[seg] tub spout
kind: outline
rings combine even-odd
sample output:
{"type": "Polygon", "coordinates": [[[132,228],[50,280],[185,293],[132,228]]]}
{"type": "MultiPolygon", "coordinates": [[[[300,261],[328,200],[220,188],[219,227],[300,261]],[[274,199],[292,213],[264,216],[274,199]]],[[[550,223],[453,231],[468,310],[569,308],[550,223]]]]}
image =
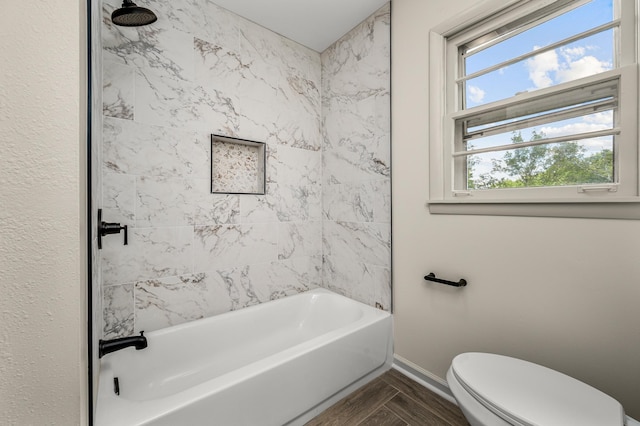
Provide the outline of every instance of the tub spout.
{"type": "Polygon", "coordinates": [[[147,347],[147,338],[143,335],[144,331],[140,331],[140,336],[135,336],[120,338],[109,340],[99,340],[99,358],[106,354],[126,348],[126,347],[135,346],[136,350],[140,350],[147,347]]]}

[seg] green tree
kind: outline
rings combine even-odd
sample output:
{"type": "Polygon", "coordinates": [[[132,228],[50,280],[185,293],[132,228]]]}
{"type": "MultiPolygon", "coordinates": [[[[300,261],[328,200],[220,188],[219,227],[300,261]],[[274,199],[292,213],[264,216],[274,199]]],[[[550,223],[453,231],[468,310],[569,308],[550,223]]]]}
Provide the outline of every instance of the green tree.
{"type": "Polygon", "coordinates": [[[587,149],[574,142],[565,142],[550,148],[544,171],[539,175],[539,186],[555,186],[585,183],[588,181],[588,170],[584,167],[586,150],[587,149]]]}
{"type": "MultiPolygon", "coordinates": [[[[514,177],[515,186],[524,186],[522,187],[536,186],[539,180],[539,176],[545,169],[549,149],[547,145],[537,145],[535,146],[525,147],[512,150],[506,152],[502,161],[494,161],[493,172],[501,172],[514,177]]],[[[513,144],[518,144],[524,142],[520,132],[514,132],[511,139],[513,144]]],[[[544,134],[533,131],[531,141],[539,140],[544,138],[544,134]]]]}
{"type": "MultiPolygon", "coordinates": [[[[479,159],[475,156],[467,156],[467,189],[477,189],[479,188],[476,183],[475,174],[475,168],[479,163],[479,159]]],[[[469,150],[473,148],[473,146],[469,144],[467,148],[469,150]]]]}
{"type": "MultiPolygon", "coordinates": [[[[550,145],[539,145],[524,147],[506,151],[502,158],[492,160],[492,168],[489,173],[481,174],[476,177],[474,173],[479,160],[469,161],[468,172],[469,189],[553,186],[613,182],[613,151],[605,149],[589,156],[585,147],[575,142],[565,142],[550,145]]],[[[520,132],[512,132],[511,143],[519,144],[524,142],[520,132]]],[[[531,141],[544,139],[544,133],[533,131],[531,141]]]]}
{"type": "Polygon", "coordinates": [[[603,150],[585,158],[584,168],[588,171],[588,179],[582,183],[604,183],[602,182],[610,183],[614,182],[613,151],[608,149],[603,150]]]}

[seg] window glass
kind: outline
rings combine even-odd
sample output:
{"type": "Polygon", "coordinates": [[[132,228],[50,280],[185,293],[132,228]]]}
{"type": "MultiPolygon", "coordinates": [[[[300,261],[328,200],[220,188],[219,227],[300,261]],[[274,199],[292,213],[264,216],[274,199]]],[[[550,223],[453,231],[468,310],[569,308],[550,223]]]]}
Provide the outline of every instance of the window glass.
{"type": "MultiPolygon", "coordinates": [[[[597,109],[597,105],[613,103],[616,102],[615,97],[604,97],[599,99],[571,105],[564,107],[546,110],[538,113],[530,114],[508,119],[492,121],[487,124],[477,125],[469,124],[465,134],[479,132],[497,126],[506,126],[510,124],[515,125],[523,120],[528,120],[541,119],[547,115],[554,114],[558,114],[576,109],[582,107],[589,107],[597,109]]],[[[602,108],[602,113],[607,110],[612,108],[602,108]]],[[[611,114],[609,111],[607,114],[611,114]]]]}
{"type": "Polygon", "coordinates": [[[497,212],[503,203],[547,203],[554,204],[629,200],[639,198],[638,161],[639,156],[637,38],[637,2],[624,0],[534,0],[520,2],[507,10],[496,0],[480,12],[485,18],[474,23],[461,18],[449,31],[435,32],[431,41],[430,66],[442,68],[430,85],[430,93],[438,102],[432,102],[430,141],[434,154],[430,159],[430,199],[435,204],[450,204],[455,212],[482,205],[493,202],[497,212]],[[455,27],[466,29],[454,32],[455,27]]]}
{"type": "MultiPolygon", "coordinates": [[[[596,74],[612,69],[614,61],[613,56],[614,33],[612,28],[602,32],[555,49],[540,54],[469,80],[465,81],[465,106],[468,108],[512,97],[519,93],[533,91],[596,74]]],[[[531,51],[536,50],[540,46],[531,41],[529,45],[531,51]]],[[[495,62],[490,65],[499,63],[495,62]]]]}
{"type": "Polygon", "coordinates": [[[588,3],[567,12],[551,20],[542,23],[530,29],[483,50],[470,51],[465,60],[466,76],[493,65],[530,52],[534,46],[543,47],[604,24],[613,20],[613,0],[593,0],[588,3]]]}
{"type": "Polygon", "coordinates": [[[539,126],[523,128],[516,131],[509,131],[485,137],[480,136],[467,141],[466,149],[469,151],[486,148],[508,145],[512,143],[532,141],[598,131],[613,129],[613,111],[605,111],[585,115],[578,117],[565,120],[556,121],[539,126]],[[515,140],[514,135],[519,135],[515,140]]]}
{"type": "MultiPolygon", "coordinates": [[[[614,117],[618,100],[617,84],[605,82],[551,94],[547,96],[477,113],[470,112],[469,117],[456,121],[460,128],[456,151],[464,162],[457,161],[458,167],[466,167],[466,189],[490,189],[528,187],[553,187],[570,185],[611,183],[615,182],[614,167],[614,117]],[[613,133],[595,135],[588,133],[608,131],[613,133]],[[514,149],[512,145],[532,144],[514,149]]],[[[502,41],[483,49],[482,45],[475,47],[473,41],[459,48],[464,58],[463,75],[479,72],[479,76],[463,81],[463,110],[502,100],[509,100],[519,94],[551,87],[615,69],[614,47],[615,33],[613,27],[571,42],[562,41],[612,21],[614,17],[613,0],[594,0],[578,7],[570,8],[552,19],[538,18],[538,24],[526,30],[511,37],[507,34],[502,41]],[[554,49],[535,54],[536,50],[557,43],[564,43],[554,49]],[[522,55],[529,55],[525,59],[491,70],[522,55]]]]}
{"type": "MultiPolygon", "coordinates": [[[[467,157],[467,189],[488,189],[555,186],[614,183],[614,148],[612,135],[607,137],[533,146],[513,150],[475,154],[467,157]]],[[[524,140],[521,134],[515,132],[511,137],[513,144],[524,140]]]]}

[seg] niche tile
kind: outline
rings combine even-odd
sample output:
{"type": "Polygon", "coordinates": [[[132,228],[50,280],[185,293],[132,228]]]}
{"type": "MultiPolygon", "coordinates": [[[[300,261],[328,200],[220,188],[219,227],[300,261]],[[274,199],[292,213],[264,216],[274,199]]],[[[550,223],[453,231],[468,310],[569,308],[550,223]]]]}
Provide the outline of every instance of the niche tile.
{"type": "Polygon", "coordinates": [[[265,195],[265,157],[266,143],[257,142],[215,135],[211,136],[211,193],[240,194],[250,194],[265,195]]]}

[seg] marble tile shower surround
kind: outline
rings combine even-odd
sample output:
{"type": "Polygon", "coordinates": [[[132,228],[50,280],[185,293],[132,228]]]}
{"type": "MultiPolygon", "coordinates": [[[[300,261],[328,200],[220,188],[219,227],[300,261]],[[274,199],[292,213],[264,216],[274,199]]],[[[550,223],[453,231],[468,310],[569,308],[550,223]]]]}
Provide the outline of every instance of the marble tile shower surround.
{"type": "Polygon", "coordinates": [[[323,191],[323,285],[327,288],[368,304],[390,310],[391,300],[391,204],[390,181],[390,6],[387,4],[321,54],[322,72],[323,191]]]}
{"type": "Polygon", "coordinates": [[[102,192],[103,218],[129,225],[129,245],[124,247],[120,236],[105,237],[100,263],[104,298],[104,338],[112,338],[161,328],[257,304],[322,285],[367,303],[390,309],[390,220],[388,124],[376,122],[388,119],[388,46],[381,48],[384,37],[376,32],[388,31],[388,9],[379,11],[322,55],[310,50],[227,11],[206,0],[146,1],[160,20],[147,27],[127,28],[112,26],[109,15],[121,2],[108,0],[103,3],[102,50],[103,73],[102,192]],[[266,195],[210,194],[210,133],[267,142],[266,195]],[[330,93],[320,86],[329,83],[330,93]],[[386,73],[386,86],[380,82],[386,73]]]}

